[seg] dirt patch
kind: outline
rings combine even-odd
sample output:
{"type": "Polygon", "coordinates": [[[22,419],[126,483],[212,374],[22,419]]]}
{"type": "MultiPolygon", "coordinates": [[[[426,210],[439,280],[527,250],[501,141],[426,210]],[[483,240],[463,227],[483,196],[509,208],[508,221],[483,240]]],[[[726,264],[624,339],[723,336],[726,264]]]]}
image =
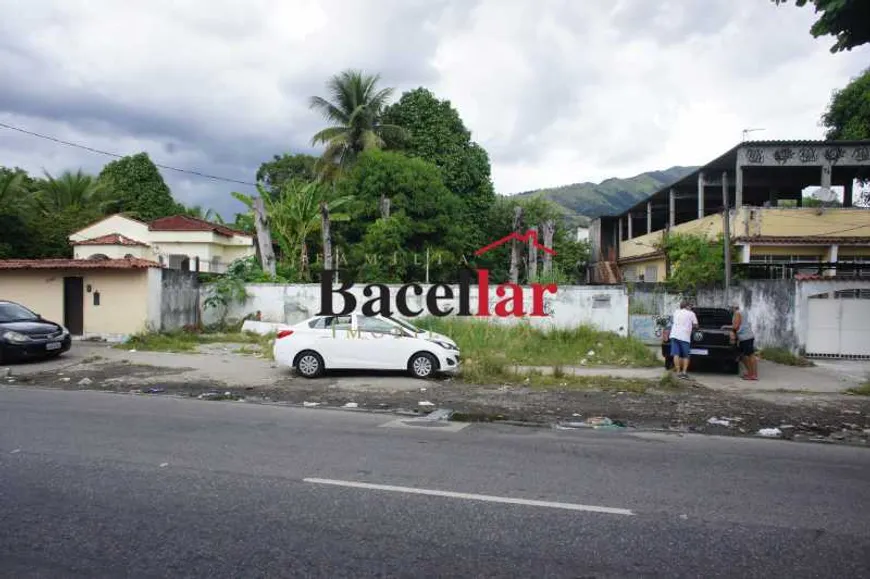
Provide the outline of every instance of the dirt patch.
{"type": "Polygon", "coordinates": [[[870,398],[840,395],[803,396],[780,393],[768,400],[708,389],[696,384],[652,381],[644,391],[620,391],[609,381],[606,390],[596,389],[593,381],[588,388],[561,388],[557,385],[544,388],[503,385],[490,386],[468,385],[453,379],[423,382],[387,374],[332,375],[318,380],[305,380],[284,372],[266,383],[255,384],[238,377],[222,381],[206,379],[186,367],[166,367],[122,361],[97,361],[56,370],[11,376],[3,380],[10,385],[28,385],[69,390],[93,390],[196,397],[206,399],[341,407],[352,402],[360,409],[391,411],[407,414],[425,414],[437,408],[449,408],[456,412],[455,419],[481,421],[510,421],[534,424],[571,424],[602,415],[628,427],[671,431],[754,436],[763,428],[778,428],[777,438],[867,445],[870,434],[870,398]]]}

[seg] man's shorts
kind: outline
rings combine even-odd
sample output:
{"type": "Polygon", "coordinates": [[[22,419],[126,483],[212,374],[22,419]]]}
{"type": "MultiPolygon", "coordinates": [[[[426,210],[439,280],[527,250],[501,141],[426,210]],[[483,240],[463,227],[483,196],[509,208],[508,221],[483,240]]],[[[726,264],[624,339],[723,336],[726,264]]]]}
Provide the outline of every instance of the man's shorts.
{"type": "Polygon", "coordinates": [[[671,356],[687,359],[690,357],[690,343],[688,342],[675,339],[671,338],[671,356]]]}
{"type": "Polygon", "coordinates": [[[738,347],[741,355],[745,356],[749,356],[755,354],[754,342],[754,338],[745,340],[739,342],[738,347]]]}

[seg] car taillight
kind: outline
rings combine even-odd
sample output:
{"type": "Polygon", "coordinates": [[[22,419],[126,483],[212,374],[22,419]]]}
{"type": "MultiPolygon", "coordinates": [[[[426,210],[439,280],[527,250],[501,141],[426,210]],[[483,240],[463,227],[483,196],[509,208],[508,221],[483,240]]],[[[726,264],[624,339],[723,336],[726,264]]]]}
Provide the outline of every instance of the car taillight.
{"type": "Polygon", "coordinates": [[[277,333],[277,339],[281,339],[289,336],[293,334],[293,330],[282,330],[277,333]]]}

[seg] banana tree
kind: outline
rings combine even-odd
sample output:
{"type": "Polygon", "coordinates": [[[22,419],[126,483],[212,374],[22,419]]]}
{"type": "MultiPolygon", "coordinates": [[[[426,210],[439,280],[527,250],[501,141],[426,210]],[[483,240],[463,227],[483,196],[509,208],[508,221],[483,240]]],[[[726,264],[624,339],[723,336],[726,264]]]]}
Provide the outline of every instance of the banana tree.
{"type": "Polygon", "coordinates": [[[325,232],[325,251],[327,260],[331,254],[331,242],[328,238],[331,221],[348,221],[351,217],[341,211],[350,203],[351,197],[334,195],[331,188],[319,182],[302,183],[292,180],[284,185],[275,199],[264,196],[267,204],[267,212],[278,241],[286,255],[298,255],[300,262],[300,272],[304,277],[309,274],[308,243],[310,236],[318,231],[325,232]]]}

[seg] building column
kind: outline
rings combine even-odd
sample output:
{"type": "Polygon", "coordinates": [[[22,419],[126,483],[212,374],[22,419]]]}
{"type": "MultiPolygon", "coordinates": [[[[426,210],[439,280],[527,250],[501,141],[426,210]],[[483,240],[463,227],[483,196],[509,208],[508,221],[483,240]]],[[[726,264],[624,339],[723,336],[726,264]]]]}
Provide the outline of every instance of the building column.
{"type": "Polygon", "coordinates": [[[738,165],[736,170],[735,191],[735,199],[734,208],[739,209],[743,204],[743,167],[738,165]]]}
{"type": "Polygon", "coordinates": [[[618,236],[619,242],[623,242],[623,220],[621,217],[617,219],[618,223],[618,236]]]}
{"type": "MultiPolygon", "coordinates": [[[[838,252],[839,246],[836,244],[832,244],[829,249],[827,259],[828,263],[838,263],[838,252]]],[[[826,270],[824,275],[829,277],[835,276],[837,272],[835,268],[826,270]]]]}
{"type": "Polygon", "coordinates": [[[821,186],[823,190],[829,191],[831,190],[832,182],[832,167],[829,165],[823,165],[821,169],[821,186]]]}
{"type": "Polygon", "coordinates": [[[675,204],[676,198],[674,189],[670,189],[669,194],[669,222],[671,227],[675,227],[675,204]]]}
{"type": "Polygon", "coordinates": [[[627,223],[628,239],[632,239],[633,237],[633,220],[630,211],[627,215],[627,223]]]}
{"type": "Polygon", "coordinates": [[[648,234],[652,232],[652,206],[651,202],[647,202],[647,220],[646,233],[648,234]]]}
{"type": "Polygon", "coordinates": [[[750,263],[751,259],[751,244],[745,244],[741,246],[741,263],[750,263]]]}
{"type": "Polygon", "coordinates": [[[854,181],[850,179],[846,184],[844,188],[844,192],[843,207],[853,207],[853,187],[854,181]]]}
{"type": "Polygon", "coordinates": [[[698,219],[702,219],[705,215],[704,214],[704,202],[705,180],[704,172],[700,172],[698,176],[697,194],[698,196],[698,219]]]}

